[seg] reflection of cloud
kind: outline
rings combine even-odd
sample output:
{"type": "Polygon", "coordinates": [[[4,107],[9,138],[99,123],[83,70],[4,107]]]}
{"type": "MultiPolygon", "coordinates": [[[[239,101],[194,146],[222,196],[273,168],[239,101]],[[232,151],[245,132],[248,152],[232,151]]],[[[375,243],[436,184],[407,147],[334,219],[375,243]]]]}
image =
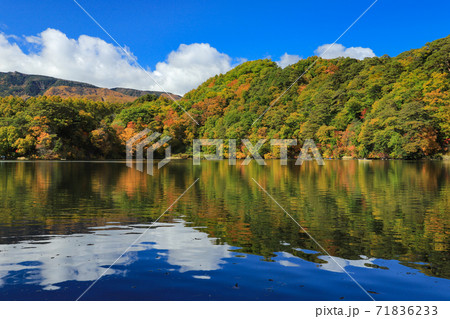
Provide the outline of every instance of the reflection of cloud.
{"type": "Polygon", "coordinates": [[[200,279],[211,279],[211,278],[210,276],[198,275],[194,275],[193,278],[200,279]]]}
{"type": "MultiPolygon", "coordinates": [[[[93,234],[73,235],[75,236],[55,237],[51,238],[42,243],[30,241],[12,245],[1,245],[2,255],[0,259],[0,277],[5,277],[12,271],[17,271],[26,270],[35,274],[34,276],[25,278],[25,282],[31,284],[39,284],[51,289],[53,284],[69,280],[85,281],[89,281],[97,279],[105,269],[101,267],[113,262],[120,255],[120,251],[126,250],[128,240],[111,240],[111,236],[97,236],[93,234]],[[10,263],[14,260],[14,264],[10,263]]],[[[122,263],[127,262],[129,257],[121,259],[122,263]]],[[[109,270],[108,274],[114,273],[114,270],[109,270]]]]}
{"type": "MultiPolygon", "coordinates": [[[[146,228],[141,224],[139,228],[115,226],[92,229],[94,233],[65,236],[46,237],[45,241],[25,241],[17,244],[7,245],[0,245],[0,286],[5,285],[4,278],[13,271],[26,271],[27,275],[24,280],[23,284],[40,284],[47,290],[59,289],[55,284],[71,280],[82,281],[94,281],[105,271],[105,267],[109,266],[146,228]]],[[[228,245],[214,245],[205,233],[200,232],[193,228],[185,226],[184,222],[169,224],[157,224],[142,237],[143,242],[151,242],[133,246],[116,264],[123,265],[131,264],[137,259],[136,252],[150,249],[167,250],[167,260],[171,265],[180,266],[180,271],[200,270],[204,271],[220,269],[220,264],[224,263],[223,259],[231,256],[228,245]]],[[[107,274],[118,273],[118,270],[110,269],[107,274]]]]}
{"type": "Polygon", "coordinates": [[[278,262],[280,263],[280,264],[286,267],[299,267],[299,265],[286,260],[282,260],[278,262]]]}
{"type": "Polygon", "coordinates": [[[327,263],[321,264],[321,268],[328,271],[337,272],[343,272],[343,271],[338,265],[338,264],[344,269],[349,266],[365,268],[369,268],[364,264],[368,264],[373,265],[373,260],[375,260],[375,258],[364,259],[358,260],[349,260],[337,257],[333,257],[333,259],[328,256],[318,256],[318,258],[328,262],[327,263]]]}
{"type": "Polygon", "coordinates": [[[221,259],[231,257],[229,250],[231,247],[227,245],[213,245],[207,234],[186,226],[183,221],[175,224],[171,227],[162,227],[152,230],[151,238],[156,244],[152,245],[152,248],[160,250],[168,250],[168,255],[167,260],[169,264],[174,265],[181,266],[180,272],[184,272],[194,270],[204,270],[206,271],[219,269],[221,264],[226,263],[221,259]]]}
{"type": "MultiPolygon", "coordinates": [[[[295,249],[311,255],[317,255],[317,258],[325,261],[328,263],[321,263],[320,265],[321,269],[334,272],[343,272],[342,268],[346,269],[345,268],[349,266],[365,268],[369,268],[366,264],[373,265],[374,258],[368,258],[365,256],[359,256],[363,259],[357,260],[349,260],[338,257],[333,257],[333,260],[330,256],[318,255],[318,252],[310,250],[295,248],[295,249]],[[338,264],[341,266],[340,268],[338,264]]],[[[281,252],[280,255],[281,260],[277,261],[282,265],[288,267],[299,267],[299,265],[286,259],[291,259],[298,260],[298,257],[286,252],[281,252]]]]}
{"type": "Polygon", "coordinates": [[[292,262],[288,260],[286,260],[291,258],[295,260],[299,260],[299,258],[289,253],[285,252],[280,252],[280,258],[285,258],[285,259],[277,260],[280,265],[287,267],[300,267],[300,265],[292,262]]]}

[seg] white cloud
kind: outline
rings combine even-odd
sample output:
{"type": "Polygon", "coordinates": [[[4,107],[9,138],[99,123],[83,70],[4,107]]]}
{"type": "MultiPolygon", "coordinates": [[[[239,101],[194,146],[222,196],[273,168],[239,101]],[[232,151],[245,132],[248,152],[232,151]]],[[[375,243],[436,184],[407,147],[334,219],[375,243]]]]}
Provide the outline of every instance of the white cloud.
{"type": "Polygon", "coordinates": [[[210,77],[222,73],[229,71],[232,67],[232,60],[228,55],[219,52],[208,44],[202,43],[195,43],[189,45],[181,44],[177,50],[170,53],[166,62],[160,62],[156,65],[156,69],[153,73],[155,80],[159,82],[166,89],[184,93],[196,87],[210,77]]]}
{"type": "Polygon", "coordinates": [[[376,56],[372,49],[368,48],[358,47],[353,47],[347,48],[340,44],[337,43],[332,46],[332,44],[325,44],[320,46],[314,51],[316,55],[320,56],[325,59],[331,59],[339,57],[348,57],[362,60],[367,57],[374,57],[376,56]]]}
{"type": "Polygon", "coordinates": [[[286,53],[280,57],[280,61],[275,62],[282,68],[284,68],[290,65],[294,64],[300,60],[302,58],[298,55],[291,55],[286,53]]]}
{"type": "MultiPolygon", "coordinates": [[[[82,35],[77,39],[70,39],[63,32],[53,29],[48,29],[35,36],[29,36],[19,39],[13,36],[0,33],[0,72],[16,71],[31,74],[40,74],[89,83],[102,87],[128,87],[137,89],[162,91],[160,87],[119,48],[99,38],[82,35]]],[[[226,72],[233,67],[231,57],[204,43],[195,43],[189,45],[181,44],[177,50],[170,53],[166,61],[157,63],[155,70],[146,69],[149,74],[166,90],[173,93],[182,94],[196,87],[210,77],[216,74],[226,72]]]]}

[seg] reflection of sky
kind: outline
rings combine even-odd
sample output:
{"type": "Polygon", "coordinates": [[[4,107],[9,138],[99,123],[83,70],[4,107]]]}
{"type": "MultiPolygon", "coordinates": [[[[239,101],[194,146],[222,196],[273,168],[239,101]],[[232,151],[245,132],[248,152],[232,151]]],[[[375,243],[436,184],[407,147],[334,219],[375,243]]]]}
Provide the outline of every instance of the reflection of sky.
{"type": "Polygon", "coordinates": [[[181,267],[179,271],[182,272],[199,270],[208,271],[220,269],[220,265],[225,263],[224,258],[231,257],[230,246],[226,245],[214,245],[208,235],[190,227],[186,226],[184,221],[177,222],[171,227],[161,227],[151,231],[151,235],[145,237],[150,238],[153,243],[146,243],[148,248],[160,250],[168,250],[168,255],[167,262],[172,265],[181,267]]]}
{"type": "MultiPolygon", "coordinates": [[[[107,266],[114,262],[119,255],[147,228],[144,224],[133,227],[109,225],[109,226],[92,228],[92,233],[63,236],[41,237],[41,240],[25,241],[16,244],[6,245],[0,245],[0,286],[4,285],[3,278],[14,272],[21,271],[26,271],[26,277],[21,279],[20,284],[41,284],[46,290],[58,289],[54,284],[71,280],[80,281],[92,281],[97,279],[103,272],[107,266]]],[[[224,263],[223,259],[231,256],[228,245],[214,245],[208,235],[185,225],[184,221],[170,224],[157,224],[142,237],[143,243],[135,246],[116,263],[126,265],[134,261],[136,254],[132,252],[148,249],[155,249],[167,251],[167,262],[172,265],[180,267],[179,271],[184,272],[194,270],[206,271],[219,269],[220,265],[224,263]]],[[[119,271],[110,269],[107,274],[111,274],[119,271]]]]}
{"type": "Polygon", "coordinates": [[[366,259],[358,260],[349,260],[337,257],[330,258],[332,257],[329,256],[319,256],[318,258],[328,262],[327,263],[321,264],[321,268],[328,271],[337,272],[345,272],[342,270],[350,266],[354,267],[367,268],[367,264],[372,265],[375,258],[366,259]]]}
{"type": "MultiPolygon", "coordinates": [[[[71,280],[78,281],[92,281],[97,279],[103,272],[141,233],[147,229],[148,225],[135,225],[131,226],[109,225],[102,227],[91,227],[91,233],[64,236],[42,237],[38,240],[26,241],[10,245],[0,245],[0,286],[4,285],[2,279],[13,272],[26,271],[27,275],[19,284],[39,284],[47,290],[58,289],[54,284],[71,280]]],[[[230,251],[232,247],[228,245],[215,245],[212,238],[197,229],[188,226],[184,220],[178,220],[174,223],[158,223],[141,238],[141,243],[133,246],[116,264],[121,265],[129,265],[135,261],[137,251],[154,249],[158,251],[158,255],[163,256],[169,265],[179,267],[178,272],[197,271],[212,271],[220,269],[226,258],[234,257],[230,251]]],[[[298,249],[305,253],[316,254],[318,258],[327,262],[320,264],[321,269],[332,272],[344,272],[336,263],[345,268],[349,266],[367,268],[367,264],[372,264],[373,259],[348,260],[334,256],[334,261],[328,256],[321,255],[317,252],[303,249],[298,249]]],[[[277,262],[284,267],[301,267],[303,260],[287,252],[278,252],[277,262]]],[[[110,268],[106,274],[118,273],[122,270],[110,268]]],[[[208,275],[203,276],[195,275],[196,279],[211,279],[208,275]]]]}
{"type": "MultiPolygon", "coordinates": [[[[344,259],[339,257],[331,257],[327,255],[320,255],[319,252],[305,249],[301,249],[295,248],[295,250],[301,251],[304,253],[312,255],[317,255],[317,258],[327,262],[320,264],[321,269],[333,272],[337,272],[342,273],[346,267],[350,266],[355,267],[367,268],[374,265],[373,260],[374,262],[375,258],[368,258],[365,256],[361,256],[360,255],[361,259],[357,260],[344,259]]],[[[278,261],[281,265],[289,267],[297,267],[300,265],[291,262],[299,258],[291,254],[284,252],[280,253],[280,257],[285,258],[278,261]]]]}
{"type": "MultiPolygon", "coordinates": [[[[123,298],[142,298],[142,294],[150,300],[183,300],[191,298],[197,300],[215,299],[220,300],[308,300],[312,298],[319,300],[338,300],[342,297],[352,300],[366,300],[367,296],[353,283],[336,263],[354,276],[363,287],[376,293],[376,300],[401,300],[407,298],[414,300],[449,299],[448,280],[434,277],[429,277],[394,260],[375,259],[362,256],[357,260],[350,260],[337,257],[331,258],[318,251],[292,248],[312,257],[303,259],[289,252],[276,252],[271,262],[264,261],[261,256],[240,253],[240,248],[227,245],[216,245],[216,240],[182,220],[171,223],[158,223],[141,238],[140,243],[133,246],[117,263],[118,267],[112,267],[107,274],[119,276],[102,281],[103,288],[89,295],[95,300],[112,300],[123,298]],[[108,290],[111,295],[102,295],[108,290]]],[[[112,262],[146,229],[148,225],[125,226],[110,224],[103,227],[92,227],[90,233],[61,236],[36,236],[34,240],[23,241],[16,244],[0,245],[0,287],[4,289],[4,298],[21,299],[23,290],[30,287],[30,294],[22,298],[34,298],[35,288],[31,285],[40,285],[43,290],[59,290],[54,292],[48,291],[36,299],[54,298],[59,294],[67,299],[65,288],[70,287],[78,291],[81,287],[70,282],[95,281],[112,262]]]]}

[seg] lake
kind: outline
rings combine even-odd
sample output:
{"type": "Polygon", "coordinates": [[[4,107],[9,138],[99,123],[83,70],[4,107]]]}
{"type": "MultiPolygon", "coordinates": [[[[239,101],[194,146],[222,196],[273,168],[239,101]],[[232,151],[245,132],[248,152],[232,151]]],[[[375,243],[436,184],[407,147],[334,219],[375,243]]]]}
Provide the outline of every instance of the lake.
{"type": "Polygon", "coordinates": [[[194,166],[191,160],[177,160],[169,163],[151,176],[126,166],[124,161],[107,162],[33,161],[0,161],[0,300],[140,300],[372,300],[450,300],[450,161],[325,161],[325,167],[312,162],[296,167],[293,161],[282,167],[277,160],[267,161],[267,165],[229,166],[227,161],[202,161],[201,166],[194,166]],[[172,205],[171,209],[157,220],[172,205]]]}

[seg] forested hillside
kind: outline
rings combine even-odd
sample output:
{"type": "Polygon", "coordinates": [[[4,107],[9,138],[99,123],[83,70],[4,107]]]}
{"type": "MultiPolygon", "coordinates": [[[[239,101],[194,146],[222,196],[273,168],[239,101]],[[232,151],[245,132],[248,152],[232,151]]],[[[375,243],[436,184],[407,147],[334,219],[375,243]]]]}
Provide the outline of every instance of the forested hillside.
{"type": "Polygon", "coordinates": [[[30,75],[17,72],[0,72],[0,96],[34,96],[43,95],[49,88],[57,86],[64,86],[84,88],[96,88],[95,86],[90,84],[66,80],[40,75],[30,75]]]}
{"type": "MultiPolygon", "coordinates": [[[[421,48],[405,52],[394,58],[386,56],[358,60],[349,58],[320,59],[283,95],[284,91],[316,61],[317,57],[311,57],[283,69],[270,60],[260,60],[243,63],[226,74],[213,77],[178,101],[201,125],[196,125],[172,100],[152,95],[143,96],[132,103],[119,104],[81,100],[39,97],[26,100],[11,97],[0,99],[0,154],[9,157],[21,156],[47,158],[115,158],[124,156],[124,142],[145,127],[171,135],[172,152],[190,154],[194,138],[250,139],[254,141],[263,138],[294,138],[299,140],[299,146],[291,148],[291,155],[296,154],[305,138],[313,138],[325,157],[339,158],[343,156],[374,158],[412,159],[437,157],[448,152],[450,137],[450,36],[430,43],[421,48]],[[252,125],[273,101],[277,101],[262,118],[252,125]]],[[[278,153],[267,142],[260,151],[268,158],[276,157],[278,153]]],[[[247,149],[241,148],[237,157],[245,157],[247,149]]]]}
{"type": "MultiPolygon", "coordinates": [[[[87,83],[66,80],[42,75],[30,75],[17,72],[0,72],[0,96],[18,96],[24,98],[42,96],[60,96],[64,98],[84,98],[95,101],[120,102],[131,102],[141,96],[148,94],[153,94],[158,96],[167,94],[163,92],[153,91],[146,91],[124,88],[114,88],[110,89],[97,87],[87,83]]],[[[173,98],[177,99],[181,98],[177,95],[171,94],[173,98]]]]}

